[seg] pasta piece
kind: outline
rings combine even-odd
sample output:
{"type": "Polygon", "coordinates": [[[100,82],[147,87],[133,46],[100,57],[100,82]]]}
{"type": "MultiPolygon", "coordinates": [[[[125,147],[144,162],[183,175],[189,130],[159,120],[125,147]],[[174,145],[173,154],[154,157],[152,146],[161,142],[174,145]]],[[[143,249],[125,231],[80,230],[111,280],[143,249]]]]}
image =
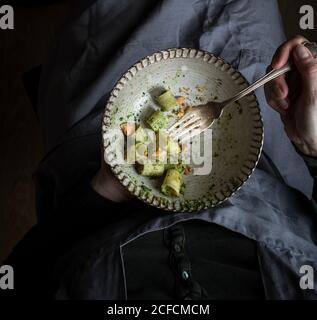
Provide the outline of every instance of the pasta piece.
{"type": "Polygon", "coordinates": [[[156,98],[157,101],[161,107],[163,111],[170,111],[176,108],[178,105],[177,101],[174,95],[168,90],[156,98]]]}
{"type": "Polygon", "coordinates": [[[146,144],[142,143],[137,143],[135,147],[136,155],[136,161],[141,163],[147,160],[148,153],[147,146],[146,144]]]}
{"type": "Polygon", "coordinates": [[[157,148],[151,155],[151,160],[154,161],[162,163],[165,163],[167,160],[167,155],[166,150],[159,148],[157,148]]]}
{"type": "Polygon", "coordinates": [[[152,146],[151,159],[157,162],[164,163],[167,161],[167,134],[162,130],[160,130],[155,132],[155,136],[152,144],[150,145],[152,146]]]}
{"type": "Polygon", "coordinates": [[[168,138],[167,146],[168,158],[170,162],[174,161],[172,162],[178,163],[178,160],[181,150],[179,143],[175,141],[170,138],[168,138]]]}
{"type": "Polygon", "coordinates": [[[136,167],[137,172],[141,175],[144,176],[149,176],[154,177],[161,176],[164,174],[165,168],[164,164],[137,164],[136,167]]]}
{"type": "Polygon", "coordinates": [[[178,105],[184,105],[185,104],[185,100],[186,100],[184,96],[178,96],[176,99],[178,105]]]}
{"type": "Polygon", "coordinates": [[[173,169],[169,169],[167,172],[162,185],[161,187],[161,191],[164,195],[168,196],[172,196],[179,197],[182,185],[182,174],[177,171],[178,170],[173,169]]]}
{"type": "Polygon", "coordinates": [[[130,164],[134,164],[136,162],[145,162],[148,158],[148,148],[146,144],[140,142],[133,145],[132,145],[129,147],[128,147],[126,155],[127,162],[130,164]]]}
{"type": "Polygon", "coordinates": [[[173,169],[177,171],[182,175],[189,175],[192,170],[192,169],[189,165],[178,163],[180,164],[166,164],[165,166],[165,170],[168,170],[173,169]]]}
{"type": "Polygon", "coordinates": [[[145,130],[140,126],[139,126],[135,132],[135,140],[137,143],[140,142],[146,144],[149,142],[149,138],[145,130]]]}
{"type": "Polygon", "coordinates": [[[163,130],[158,130],[160,131],[156,131],[155,135],[156,143],[157,148],[160,148],[166,151],[167,151],[168,145],[168,140],[169,138],[167,132],[163,130]]]}
{"type": "Polygon", "coordinates": [[[168,119],[166,115],[164,115],[164,113],[160,111],[156,111],[148,118],[147,123],[153,131],[158,131],[158,130],[167,128],[169,120],[168,119]]]}
{"type": "Polygon", "coordinates": [[[185,107],[181,107],[177,112],[177,116],[178,118],[182,118],[185,114],[185,107]]]}

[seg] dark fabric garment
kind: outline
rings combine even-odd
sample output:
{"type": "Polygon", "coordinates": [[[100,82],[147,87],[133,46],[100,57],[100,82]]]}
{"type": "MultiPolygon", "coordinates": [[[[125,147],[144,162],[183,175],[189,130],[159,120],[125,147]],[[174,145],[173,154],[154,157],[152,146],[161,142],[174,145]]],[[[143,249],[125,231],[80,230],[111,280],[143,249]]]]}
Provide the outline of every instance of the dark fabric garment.
{"type": "Polygon", "coordinates": [[[264,299],[265,297],[257,256],[257,247],[255,242],[239,234],[219,226],[201,221],[195,220],[188,222],[180,223],[167,229],[149,233],[128,244],[123,251],[124,263],[126,273],[127,293],[128,299],[200,299],[249,299],[264,299]],[[172,235],[180,230],[178,236],[172,235]]]}
{"type": "MultiPolygon", "coordinates": [[[[117,220],[124,222],[124,218],[129,212],[134,211],[144,210],[149,218],[151,210],[144,204],[136,200],[126,205],[119,204],[106,200],[93,191],[90,185],[90,180],[95,168],[91,168],[89,173],[71,193],[65,195],[62,204],[48,219],[35,226],[19,244],[6,262],[15,269],[15,292],[6,291],[6,295],[34,298],[53,298],[58,287],[59,279],[54,277],[56,261],[79,242],[84,242],[86,237],[99,231],[104,225],[113,226],[117,220]]],[[[240,298],[255,298],[260,296],[259,292],[248,290],[249,287],[261,288],[261,282],[257,260],[255,242],[243,236],[221,227],[204,222],[194,221],[184,223],[185,235],[180,239],[176,238],[181,248],[186,243],[185,249],[193,260],[192,273],[195,279],[197,275],[198,284],[204,282],[204,287],[208,288],[209,298],[229,299],[234,297],[235,292],[241,290],[241,283],[235,279],[234,285],[229,288],[230,281],[237,277],[244,281],[248,278],[245,290],[247,294],[240,298]],[[217,277],[222,274],[216,286],[210,286],[209,269],[212,265],[217,277]],[[226,290],[219,292],[222,282],[226,290]],[[233,253],[242,251],[238,256],[233,253]],[[200,273],[204,273],[207,277],[202,277],[200,273]],[[226,250],[223,255],[220,250],[226,250]],[[222,273],[222,268],[228,269],[222,273]],[[213,246],[218,241],[218,245],[213,246]]],[[[175,288],[176,283],[181,281],[177,275],[177,265],[169,261],[175,245],[170,238],[175,226],[163,231],[152,232],[132,242],[125,253],[128,257],[125,267],[127,278],[133,281],[131,286],[132,292],[142,290],[140,294],[132,294],[131,299],[165,299],[186,298],[186,288],[179,285],[175,288]],[[133,255],[133,259],[128,258],[133,255]]],[[[96,274],[96,280],[103,275],[96,274]]],[[[93,250],[93,246],[89,246],[89,250],[93,250]]],[[[208,295],[196,297],[200,299],[208,295]]]]}
{"type": "MultiPolygon", "coordinates": [[[[128,281],[129,299],[201,299],[205,298],[218,299],[255,299],[264,297],[256,251],[256,246],[255,242],[239,234],[213,224],[193,220],[174,226],[162,231],[152,232],[130,243],[128,247],[124,252],[125,260],[125,270],[128,281]],[[185,254],[187,262],[182,259],[179,267],[172,257],[176,242],[185,254]],[[192,278],[191,287],[182,284],[182,270],[186,270],[192,278]],[[178,225],[183,225],[181,235],[173,237],[171,231],[175,231],[178,225]],[[188,296],[193,290],[200,293],[192,297],[188,296]],[[203,294],[198,290],[203,290],[203,294]]],[[[15,269],[15,292],[6,291],[7,296],[38,298],[53,298],[59,284],[60,279],[54,277],[56,261],[78,243],[85,242],[85,238],[92,234],[96,234],[105,225],[112,226],[115,233],[115,221],[124,221],[124,217],[132,211],[144,210],[149,217],[151,214],[149,208],[139,201],[133,201],[126,205],[119,204],[106,200],[93,191],[89,182],[94,169],[90,169],[91,173],[81,181],[75,190],[64,197],[63,204],[46,220],[35,226],[19,244],[6,262],[15,269]]],[[[96,274],[96,281],[104,276],[96,274]]],[[[89,246],[89,250],[93,251],[93,246],[89,246]]]]}
{"type": "MultiPolygon", "coordinates": [[[[54,278],[55,267],[57,260],[70,250],[77,243],[83,241],[90,235],[96,233],[106,225],[111,225],[118,220],[122,219],[127,213],[127,207],[121,205],[105,199],[98,194],[91,188],[90,183],[92,175],[95,171],[91,167],[90,171],[70,193],[64,195],[63,201],[51,214],[47,214],[46,218],[32,228],[24,238],[15,248],[5,263],[14,267],[15,287],[14,291],[7,291],[5,295],[10,295],[33,298],[53,298],[58,286],[59,279],[54,278]]],[[[128,205],[136,211],[141,203],[133,201],[128,205]]]]}
{"type": "MultiPolygon", "coordinates": [[[[302,158],[305,162],[309,171],[311,176],[313,177],[314,181],[317,181],[317,158],[315,157],[310,156],[306,155],[303,153],[293,144],[297,152],[302,158]]],[[[313,188],[313,192],[312,196],[316,203],[317,199],[317,183],[314,183],[313,188]]]]}
{"type": "MultiPolygon", "coordinates": [[[[175,263],[171,265],[170,260],[165,260],[166,264],[161,263],[165,259],[170,259],[170,239],[169,235],[170,226],[163,231],[145,233],[149,238],[140,236],[127,243],[143,254],[136,259],[129,259],[129,251],[123,258],[128,258],[124,263],[126,268],[122,269],[120,256],[113,250],[124,234],[130,234],[150,220],[158,220],[168,217],[167,213],[150,207],[138,201],[133,201],[126,204],[118,204],[104,199],[91,189],[90,180],[96,169],[92,167],[88,173],[73,190],[60,199],[60,204],[46,219],[42,218],[40,223],[31,230],[18,245],[5,263],[13,266],[15,273],[15,291],[0,291],[2,295],[27,298],[53,298],[57,296],[61,298],[83,299],[88,293],[90,298],[101,299],[105,296],[121,297],[125,294],[120,281],[122,275],[128,279],[128,286],[131,290],[133,298],[142,297],[141,287],[153,293],[153,298],[175,298],[175,284],[177,280],[175,273],[175,263]],[[131,274],[135,275],[137,267],[132,265],[141,259],[141,263],[146,263],[150,268],[139,268],[144,278],[131,284],[131,274]],[[161,275],[167,275],[168,279],[173,279],[169,284],[159,281],[161,275]],[[151,247],[156,254],[150,257],[147,253],[151,247]],[[62,284],[63,291],[67,289],[67,297],[60,294],[62,284]],[[162,240],[167,246],[166,250],[162,249],[162,240]],[[110,267],[108,259],[116,265],[110,267]],[[157,274],[151,279],[156,268],[157,274]],[[112,284],[109,289],[109,276],[112,284]],[[91,276],[87,277],[88,269],[91,276]]],[[[242,235],[216,225],[205,222],[196,222],[195,217],[200,218],[198,214],[183,224],[186,237],[186,265],[190,264],[190,273],[194,281],[191,289],[191,293],[202,298],[209,297],[216,299],[234,298],[240,292],[240,298],[262,298],[261,282],[259,278],[259,267],[257,259],[255,242],[242,235]]],[[[178,285],[177,297],[185,298],[183,286],[178,285]]],[[[310,164],[317,164],[317,160],[310,159],[310,164]]]]}

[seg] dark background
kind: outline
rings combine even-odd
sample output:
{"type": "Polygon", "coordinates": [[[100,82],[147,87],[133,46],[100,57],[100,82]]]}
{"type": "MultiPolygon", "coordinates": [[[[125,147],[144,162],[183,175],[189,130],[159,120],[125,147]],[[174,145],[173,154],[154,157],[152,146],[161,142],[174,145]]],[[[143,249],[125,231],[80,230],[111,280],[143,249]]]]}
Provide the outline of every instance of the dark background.
{"type": "MultiPolygon", "coordinates": [[[[0,4],[10,4],[14,6],[15,12],[15,30],[0,30],[0,264],[20,238],[28,231],[35,222],[35,197],[32,176],[43,154],[42,149],[42,141],[39,126],[30,101],[22,82],[22,75],[29,70],[39,65],[44,61],[58,31],[63,25],[65,18],[72,9],[76,1],[65,0],[55,1],[0,1],[0,4]]],[[[317,29],[305,32],[299,29],[299,9],[301,5],[310,4],[315,7],[315,23],[317,27],[317,4],[310,0],[279,0],[279,2],[287,36],[290,37],[296,34],[301,34],[312,40],[317,41],[317,29]]],[[[256,1],[266,1],[264,0],[252,0],[256,1]]]]}

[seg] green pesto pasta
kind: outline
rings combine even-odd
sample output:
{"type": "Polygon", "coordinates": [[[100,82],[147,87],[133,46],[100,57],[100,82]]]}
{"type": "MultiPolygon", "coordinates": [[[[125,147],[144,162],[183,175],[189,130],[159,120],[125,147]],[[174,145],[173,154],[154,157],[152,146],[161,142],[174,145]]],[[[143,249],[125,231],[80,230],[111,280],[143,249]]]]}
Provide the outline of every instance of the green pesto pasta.
{"type": "Polygon", "coordinates": [[[168,121],[168,117],[162,112],[160,111],[156,111],[148,118],[147,123],[153,131],[158,131],[158,130],[167,128],[169,120],[168,121]]]}
{"type": "Polygon", "coordinates": [[[173,169],[169,169],[167,172],[162,185],[161,187],[161,191],[164,195],[168,196],[172,196],[179,197],[180,195],[182,184],[182,176],[177,170],[173,169]]]}
{"type": "Polygon", "coordinates": [[[147,160],[148,152],[148,148],[146,144],[139,142],[135,144],[128,147],[126,152],[126,156],[127,162],[131,164],[131,163],[140,162],[144,162],[147,160]]]}
{"type": "Polygon", "coordinates": [[[156,130],[155,136],[156,140],[156,144],[160,145],[160,147],[165,148],[163,149],[167,150],[168,141],[169,137],[166,131],[164,130],[158,130],[157,132],[156,130]]]}
{"type": "Polygon", "coordinates": [[[168,138],[167,148],[168,158],[171,163],[178,163],[180,152],[181,154],[181,149],[179,143],[170,138],[168,138]]]}
{"type": "Polygon", "coordinates": [[[191,170],[189,166],[182,163],[181,155],[182,151],[180,144],[169,136],[166,130],[169,124],[170,117],[173,117],[172,111],[182,103],[168,90],[156,98],[157,102],[161,106],[160,110],[154,111],[146,121],[146,128],[139,125],[136,127],[127,122],[119,125],[127,137],[125,147],[126,156],[128,164],[134,164],[137,173],[145,177],[164,177],[160,190],[162,194],[171,197],[180,197],[184,190],[183,176],[189,174],[191,170]]]}
{"type": "Polygon", "coordinates": [[[136,169],[139,174],[143,176],[150,176],[152,177],[157,176],[161,176],[164,174],[165,168],[164,164],[150,164],[152,163],[146,164],[139,164],[139,162],[136,166],[136,169]]]}
{"type": "Polygon", "coordinates": [[[155,133],[155,138],[156,148],[160,149],[160,151],[162,151],[167,155],[168,137],[167,133],[163,130],[160,130],[155,133]]]}
{"type": "Polygon", "coordinates": [[[183,176],[187,170],[190,170],[190,166],[185,164],[180,163],[176,164],[167,163],[169,164],[165,164],[165,169],[166,171],[171,169],[175,169],[177,171],[183,176]]]}
{"type": "Polygon", "coordinates": [[[136,143],[135,147],[136,159],[137,162],[143,162],[147,160],[148,153],[148,149],[146,144],[142,143],[136,143]]]}
{"type": "Polygon", "coordinates": [[[161,107],[162,110],[165,111],[170,111],[174,109],[178,106],[177,101],[174,95],[168,90],[156,98],[157,101],[161,107]]]}
{"type": "Polygon", "coordinates": [[[136,143],[140,142],[146,144],[149,142],[149,138],[145,130],[140,126],[136,129],[135,134],[135,139],[136,143]]]}

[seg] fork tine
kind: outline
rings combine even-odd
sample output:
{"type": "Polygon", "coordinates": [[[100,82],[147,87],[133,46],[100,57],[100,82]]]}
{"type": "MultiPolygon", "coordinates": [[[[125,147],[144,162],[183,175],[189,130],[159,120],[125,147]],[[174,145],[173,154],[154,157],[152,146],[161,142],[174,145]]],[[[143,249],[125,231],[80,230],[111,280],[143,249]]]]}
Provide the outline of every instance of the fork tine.
{"type": "Polygon", "coordinates": [[[191,130],[196,126],[198,125],[201,119],[200,118],[200,117],[195,116],[191,118],[186,122],[182,124],[171,132],[169,134],[172,138],[176,140],[177,138],[181,136],[183,132],[185,133],[191,130]]]}
{"type": "Polygon", "coordinates": [[[192,139],[193,137],[202,133],[205,129],[204,129],[200,127],[196,127],[196,128],[189,132],[184,136],[180,139],[179,143],[181,144],[188,140],[192,139]]]}
{"type": "Polygon", "coordinates": [[[193,123],[187,127],[183,128],[182,130],[177,132],[177,134],[173,135],[171,139],[178,140],[183,136],[192,131],[200,127],[200,120],[197,120],[197,121],[193,123]]]}
{"type": "Polygon", "coordinates": [[[192,113],[189,113],[185,114],[182,118],[177,121],[169,128],[167,129],[168,133],[171,133],[175,128],[179,126],[183,123],[190,119],[190,118],[194,116],[194,114],[192,113]]]}

